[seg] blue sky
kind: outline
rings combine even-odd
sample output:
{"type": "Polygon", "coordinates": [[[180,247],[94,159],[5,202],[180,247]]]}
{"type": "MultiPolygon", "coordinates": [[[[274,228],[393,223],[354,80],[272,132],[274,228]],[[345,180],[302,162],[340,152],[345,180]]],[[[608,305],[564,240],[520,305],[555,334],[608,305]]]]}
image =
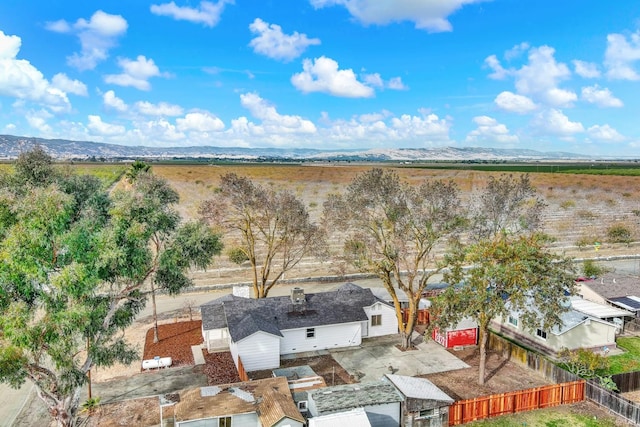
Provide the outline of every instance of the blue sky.
{"type": "Polygon", "coordinates": [[[640,2],[628,0],[609,1],[579,0],[304,0],[130,1],[1,0],[0,5],[0,133],[18,135],[152,146],[192,146],[297,147],[326,149],[467,146],[515,148],[640,157],[640,2]]]}

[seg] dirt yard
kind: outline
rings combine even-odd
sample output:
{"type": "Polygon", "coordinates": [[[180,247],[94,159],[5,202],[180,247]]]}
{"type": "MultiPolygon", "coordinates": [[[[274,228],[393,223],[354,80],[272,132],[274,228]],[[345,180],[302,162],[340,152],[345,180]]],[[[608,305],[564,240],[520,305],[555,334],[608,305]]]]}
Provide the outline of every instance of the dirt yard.
{"type": "Polygon", "coordinates": [[[456,356],[472,367],[470,368],[434,374],[424,376],[444,391],[455,400],[463,400],[493,394],[500,393],[553,384],[541,375],[516,363],[501,358],[500,353],[488,353],[486,369],[487,379],[484,386],[478,386],[479,352],[477,348],[471,347],[460,351],[450,351],[456,356]]]}

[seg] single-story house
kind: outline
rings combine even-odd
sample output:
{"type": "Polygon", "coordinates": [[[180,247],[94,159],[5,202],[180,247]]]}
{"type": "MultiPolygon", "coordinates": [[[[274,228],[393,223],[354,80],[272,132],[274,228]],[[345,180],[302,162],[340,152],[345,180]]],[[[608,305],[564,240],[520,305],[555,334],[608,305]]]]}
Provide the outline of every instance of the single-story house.
{"type": "Polygon", "coordinates": [[[338,426],[359,427],[371,427],[371,424],[364,409],[362,408],[357,408],[347,411],[315,417],[308,420],[308,427],[334,427],[338,426]]]}
{"type": "Polygon", "coordinates": [[[397,427],[401,425],[401,403],[404,399],[393,384],[384,380],[379,381],[342,385],[307,391],[307,401],[305,405],[308,409],[309,426],[314,417],[322,417],[333,414],[339,414],[353,416],[353,411],[362,408],[366,415],[371,427],[397,427]]]}
{"type": "Polygon", "coordinates": [[[228,295],[205,304],[201,306],[203,339],[208,350],[227,347],[231,353],[237,367],[241,363],[246,371],[250,371],[279,368],[281,355],[361,345],[363,338],[394,334],[399,330],[393,306],[373,295],[370,289],[348,283],[331,292],[307,294],[300,288],[293,288],[290,296],[271,297],[259,299],[251,299],[228,295]]]}
{"type": "Polygon", "coordinates": [[[466,346],[477,345],[478,341],[478,325],[476,321],[470,318],[463,318],[457,325],[442,330],[438,329],[434,329],[432,332],[432,339],[439,344],[447,348],[452,348],[462,346],[466,346]]]}
{"type": "Polygon", "coordinates": [[[597,318],[616,325],[620,328],[620,333],[623,329],[625,320],[632,320],[635,316],[634,312],[612,305],[599,303],[575,296],[571,298],[571,306],[573,310],[578,311],[588,316],[597,318]]]}
{"type": "Polygon", "coordinates": [[[289,387],[292,392],[297,392],[326,387],[326,383],[323,377],[316,374],[309,365],[302,365],[293,367],[273,369],[272,373],[274,377],[284,377],[288,380],[289,387]]]}
{"type": "Polygon", "coordinates": [[[518,313],[513,311],[505,318],[499,318],[492,322],[491,328],[495,331],[542,353],[553,356],[565,348],[571,350],[582,348],[587,349],[600,350],[606,348],[615,348],[618,326],[600,319],[586,315],[575,310],[571,309],[560,316],[562,324],[554,327],[550,330],[539,328],[532,330],[527,329],[521,324],[518,313]]]}
{"type": "MultiPolygon", "coordinates": [[[[418,305],[418,316],[416,322],[419,325],[425,325],[429,324],[429,307],[431,306],[431,302],[425,298],[421,298],[418,305]]],[[[403,291],[399,289],[396,290],[396,295],[403,313],[403,322],[407,323],[408,315],[409,299],[403,291]]],[[[393,307],[393,300],[388,290],[383,287],[377,287],[375,288],[371,288],[371,290],[375,296],[388,303],[393,307]]]]}
{"type": "Polygon", "coordinates": [[[454,403],[453,399],[427,379],[391,374],[387,374],[386,379],[392,383],[405,399],[401,405],[402,411],[402,425],[414,427],[447,427],[449,424],[449,406],[454,403]]]}
{"type": "Polygon", "coordinates": [[[577,281],[579,296],[587,300],[602,304],[611,304],[610,299],[631,296],[640,296],[640,278],[636,276],[624,275],[613,273],[605,273],[602,277],[586,280],[577,281]]]}
{"type": "Polygon", "coordinates": [[[305,420],[298,410],[290,392],[286,379],[281,377],[238,383],[197,388],[180,393],[180,402],[174,406],[175,427],[239,426],[248,427],[301,427],[305,426],[305,420]]]}

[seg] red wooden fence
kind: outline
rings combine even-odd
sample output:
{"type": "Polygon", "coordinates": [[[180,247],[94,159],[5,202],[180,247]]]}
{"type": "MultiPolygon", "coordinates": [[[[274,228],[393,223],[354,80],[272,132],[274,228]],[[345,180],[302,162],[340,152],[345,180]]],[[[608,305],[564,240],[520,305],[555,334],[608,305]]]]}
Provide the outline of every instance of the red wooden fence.
{"type": "Polygon", "coordinates": [[[244,368],[243,364],[239,355],[238,356],[238,364],[237,368],[239,377],[243,382],[249,381],[249,378],[244,368]]]}
{"type": "Polygon", "coordinates": [[[578,402],[585,400],[585,380],[570,382],[499,394],[487,396],[455,402],[449,409],[449,427],[474,421],[502,415],[543,408],[578,402]]]}
{"type": "MultiPolygon", "coordinates": [[[[418,314],[416,324],[419,325],[428,325],[429,323],[429,311],[426,309],[420,309],[422,310],[418,310],[418,314]]],[[[405,309],[402,309],[403,323],[407,323],[408,319],[409,311],[406,307],[405,309]]]]}

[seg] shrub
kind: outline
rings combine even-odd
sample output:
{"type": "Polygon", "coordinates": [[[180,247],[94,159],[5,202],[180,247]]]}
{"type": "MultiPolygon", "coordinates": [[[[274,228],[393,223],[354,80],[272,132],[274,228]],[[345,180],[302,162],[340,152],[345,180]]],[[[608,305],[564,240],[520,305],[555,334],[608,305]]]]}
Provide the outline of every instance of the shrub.
{"type": "Polygon", "coordinates": [[[610,242],[615,243],[628,243],[632,241],[632,233],[630,229],[626,226],[622,224],[611,225],[607,230],[607,236],[610,242]]]}
{"type": "Polygon", "coordinates": [[[566,210],[567,209],[574,207],[575,207],[576,204],[574,200],[564,200],[560,205],[561,208],[566,210]]]}
{"type": "Polygon", "coordinates": [[[582,267],[582,274],[587,277],[597,277],[603,275],[611,270],[601,265],[597,263],[592,260],[584,260],[582,267]]]}
{"type": "Polygon", "coordinates": [[[233,263],[237,265],[240,265],[246,261],[250,260],[249,259],[243,250],[237,247],[233,248],[232,248],[227,251],[228,259],[233,263]]]}

